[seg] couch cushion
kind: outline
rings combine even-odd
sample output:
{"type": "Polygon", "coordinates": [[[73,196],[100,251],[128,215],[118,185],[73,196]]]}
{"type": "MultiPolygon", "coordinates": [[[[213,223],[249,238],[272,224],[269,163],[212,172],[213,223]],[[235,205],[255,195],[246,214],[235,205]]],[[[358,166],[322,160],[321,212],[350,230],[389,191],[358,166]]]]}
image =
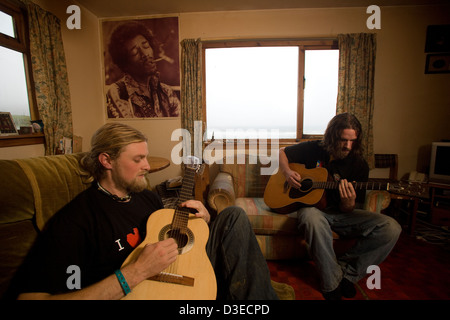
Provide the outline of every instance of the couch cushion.
{"type": "Polygon", "coordinates": [[[0,223],[10,223],[29,219],[33,218],[35,210],[34,205],[34,200],[31,186],[25,174],[17,162],[13,160],[0,160],[0,211],[0,223]]]}
{"type": "Polygon", "coordinates": [[[237,198],[235,204],[235,205],[244,209],[249,219],[255,234],[274,235],[298,235],[297,225],[296,212],[288,214],[279,214],[272,211],[270,209],[264,202],[264,198],[237,198]]]}
{"type": "Polygon", "coordinates": [[[271,175],[261,175],[261,167],[270,167],[269,159],[264,160],[266,164],[261,164],[259,156],[246,155],[245,162],[244,164],[237,164],[235,159],[225,159],[219,171],[229,173],[233,177],[234,189],[237,197],[260,197],[264,194],[264,190],[271,175]]]}
{"type": "Polygon", "coordinates": [[[31,220],[20,221],[20,222],[5,224],[0,224],[0,262],[0,299],[3,298],[8,288],[13,277],[20,265],[21,265],[32,246],[37,236],[37,232],[31,220]]]}
{"type": "Polygon", "coordinates": [[[233,187],[232,177],[226,173],[220,172],[214,180],[213,184],[211,185],[209,194],[208,195],[208,203],[211,207],[219,212],[225,208],[234,204],[235,200],[235,195],[233,187]]]}
{"type": "Polygon", "coordinates": [[[297,235],[296,236],[292,235],[285,236],[281,235],[256,235],[256,238],[262,252],[266,260],[277,260],[300,259],[307,257],[307,245],[305,241],[301,236],[297,235]]]}
{"type": "Polygon", "coordinates": [[[36,223],[39,229],[42,229],[49,218],[81,192],[89,187],[91,183],[85,183],[79,173],[79,161],[83,154],[71,154],[69,155],[60,155],[31,158],[16,160],[24,171],[32,188],[35,202],[36,218],[36,223]]]}
{"type": "Polygon", "coordinates": [[[374,212],[380,213],[380,211],[388,207],[390,203],[391,199],[389,192],[382,190],[373,190],[368,193],[365,199],[364,208],[364,209],[369,211],[374,212]]]}

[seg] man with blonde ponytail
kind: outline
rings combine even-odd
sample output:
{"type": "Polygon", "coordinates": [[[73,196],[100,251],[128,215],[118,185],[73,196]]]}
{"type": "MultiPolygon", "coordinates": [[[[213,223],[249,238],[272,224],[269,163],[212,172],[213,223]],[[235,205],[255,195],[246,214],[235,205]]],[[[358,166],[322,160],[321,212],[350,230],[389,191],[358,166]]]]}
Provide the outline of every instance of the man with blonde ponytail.
{"type": "MultiPolygon", "coordinates": [[[[34,247],[20,273],[18,288],[20,292],[18,299],[120,299],[142,281],[159,273],[176,260],[178,249],[175,240],[170,238],[145,246],[136,260],[122,268],[122,264],[137,245],[145,239],[146,223],[151,213],[164,207],[158,195],[148,189],[147,175],[149,171],[147,139],[142,133],[130,126],[115,122],[104,125],[92,136],[91,149],[81,160],[82,174],[93,183],[91,187],[81,193],[54,216],[34,247]],[[68,286],[68,268],[74,266],[81,271],[81,282],[79,288],[68,286]]],[[[215,271],[218,288],[217,299],[278,299],[271,285],[269,271],[245,213],[241,208],[231,207],[224,210],[212,221],[209,213],[200,201],[190,200],[180,205],[192,209],[210,225],[210,235],[206,250],[215,271]]]]}

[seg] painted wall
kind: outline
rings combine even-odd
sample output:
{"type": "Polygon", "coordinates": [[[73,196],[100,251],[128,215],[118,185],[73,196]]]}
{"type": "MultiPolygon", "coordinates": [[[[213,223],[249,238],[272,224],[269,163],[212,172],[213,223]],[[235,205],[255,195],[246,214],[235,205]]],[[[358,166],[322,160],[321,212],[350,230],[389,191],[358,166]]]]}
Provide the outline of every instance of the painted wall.
{"type": "MultiPolygon", "coordinates": [[[[381,30],[368,30],[366,26],[366,8],[272,10],[173,14],[179,16],[180,41],[187,38],[200,38],[204,40],[221,39],[298,38],[333,37],[340,33],[377,32],[377,54],[375,78],[374,153],[399,153],[399,176],[413,170],[424,170],[428,163],[429,152],[428,147],[431,142],[442,139],[450,139],[450,131],[447,124],[450,117],[450,97],[449,92],[450,74],[424,75],[426,55],[424,51],[426,28],[430,24],[450,24],[450,6],[422,6],[418,7],[381,7],[381,30]]],[[[74,133],[83,137],[83,150],[88,150],[92,133],[106,121],[103,99],[101,49],[99,31],[99,19],[82,7],[82,30],[69,30],[63,27],[63,38],[65,47],[72,101],[74,133]]],[[[170,141],[172,131],[180,127],[180,120],[134,120],[124,121],[143,131],[149,138],[149,150],[152,155],[170,158],[171,151],[177,142],[170,141]]],[[[71,1],[34,0],[39,4],[59,17],[64,25],[68,15],[64,12],[71,1]]],[[[180,173],[179,168],[172,164],[168,169],[152,175],[154,184],[180,173]]],[[[11,150],[0,150],[0,158],[7,158],[11,150]]]]}
{"type": "Polygon", "coordinates": [[[377,32],[377,52],[375,78],[374,144],[374,153],[399,153],[399,177],[413,170],[425,170],[429,160],[429,145],[433,140],[450,139],[450,131],[447,125],[450,114],[450,97],[448,93],[450,81],[450,74],[424,74],[426,56],[424,52],[426,29],[429,24],[450,24],[450,6],[433,7],[423,6],[419,7],[381,7],[381,30],[367,30],[366,21],[369,16],[364,8],[309,9],[241,12],[206,13],[182,14],[180,25],[180,38],[200,38],[206,40],[234,38],[299,38],[334,37],[340,33],[377,32]]]}

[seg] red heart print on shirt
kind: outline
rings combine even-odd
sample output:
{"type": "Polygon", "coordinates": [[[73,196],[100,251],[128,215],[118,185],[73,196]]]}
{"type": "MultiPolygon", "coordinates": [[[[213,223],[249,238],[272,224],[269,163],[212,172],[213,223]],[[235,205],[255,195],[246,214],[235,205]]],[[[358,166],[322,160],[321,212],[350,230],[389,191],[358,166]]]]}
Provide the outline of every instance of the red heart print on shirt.
{"type": "Polygon", "coordinates": [[[133,228],[133,233],[131,233],[127,234],[127,241],[130,245],[130,246],[134,248],[141,242],[141,238],[139,232],[138,233],[138,228],[133,228]]]}

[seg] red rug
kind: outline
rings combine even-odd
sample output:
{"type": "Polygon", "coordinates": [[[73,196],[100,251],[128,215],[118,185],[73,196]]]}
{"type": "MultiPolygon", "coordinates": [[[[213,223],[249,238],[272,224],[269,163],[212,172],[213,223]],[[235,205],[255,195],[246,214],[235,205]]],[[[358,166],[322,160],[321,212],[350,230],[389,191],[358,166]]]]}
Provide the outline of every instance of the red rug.
{"type": "MultiPolygon", "coordinates": [[[[360,280],[357,285],[357,296],[351,300],[450,300],[450,252],[441,246],[428,243],[402,233],[398,242],[386,260],[380,265],[381,277],[381,289],[369,289],[366,284],[368,276],[360,280]]],[[[268,261],[269,268],[271,273],[272,280],[289,284],[294,288],[297,300],[323,300],[319,287],[319,282],[313,261],[268,261]]]]}

